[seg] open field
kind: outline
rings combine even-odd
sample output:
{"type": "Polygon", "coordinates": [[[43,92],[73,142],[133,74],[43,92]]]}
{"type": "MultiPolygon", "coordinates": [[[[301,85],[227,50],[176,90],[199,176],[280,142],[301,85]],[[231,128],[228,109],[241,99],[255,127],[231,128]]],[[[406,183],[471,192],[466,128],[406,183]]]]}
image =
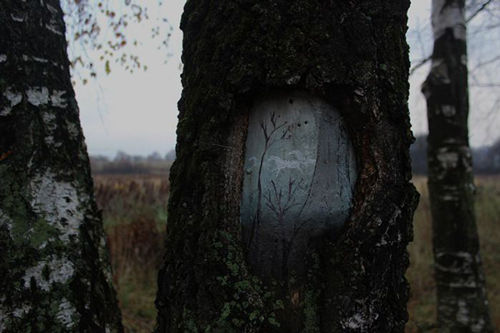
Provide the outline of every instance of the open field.
{"type": "MultiPolygon", "coordinates": [[[[156,289],[156,276],[162,257],[167,215],[166,209],[169,190],[167,175],[110,175],[94,177],[97,203],[103,211],[103,216],[113,263],[114,275],[114,283],[117,290],[127,332],[136,333],[151,332],[154,326],[156,315],[154,304],[156,289]]],[[[435,322],[435,284],[433,280],[432,239],[429,203],[425,178],[417,176],[414,182],[421,195],[421,200],[414,219],[414,242],[410,244],[411,266],[407,273],[407,277],[412,287],[409,305],[410,321],[407,326],[406,333],[425,332],[437,333],[439,331],[426,329],[435,322]]],[[[477,190],[476,211],[482,250],[482,255],[488,286],[488,292],[493,318],[497,331],[500,330],[500,176],[483,176],[476,179],[477,190]]]]}
{"type": "Polygon", "coordinates": [[[155,305],[157,272],[160,267],[163,251],[163,242],[165,235],[167,214],[166,210],[169,191],[168,175],[144,175],[99,175],[94,177],[96,199],[99,206],[103,211],[104,228],[107,234],[108,246],[110,250],[113,270],[113,281],[117,292],[127,333],[152,332],[156,318],[156,312],[155,305]]]}

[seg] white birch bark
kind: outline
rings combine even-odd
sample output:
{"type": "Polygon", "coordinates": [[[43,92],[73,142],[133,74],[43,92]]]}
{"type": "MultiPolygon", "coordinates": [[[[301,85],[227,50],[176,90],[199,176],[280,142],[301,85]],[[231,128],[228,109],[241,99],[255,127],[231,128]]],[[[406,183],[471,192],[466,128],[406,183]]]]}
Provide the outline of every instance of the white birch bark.
{"type": "Polygon", "coordinates": [[[429,123],[428,154],[429,170],[429,187],[433,224],[434,253],[438,303],[438,322],[441,332],[493,332],[480,256],[480,250],[474,211],[474,187],[472,171],[472,158],[469,146],[467,121],[469,111],[468,92],[466,30],[463,0],[433,0],[432,13],[432,22],[434,34],[434,48],[431,71],[422,88],[427,100],[429,123]]]}
{"type": "Polygon", "coordinates": [[[122,332],[121,319],[111,281],[110,263],[107,256],[101,218],[94,200],[88,157],[78,117],[79,113],[69,74],[69,63],[66,53],[65,28],[58,0],[27,1],[3,0],[0,6],[0,133],[0,234],[0,332],[122,332]]]}

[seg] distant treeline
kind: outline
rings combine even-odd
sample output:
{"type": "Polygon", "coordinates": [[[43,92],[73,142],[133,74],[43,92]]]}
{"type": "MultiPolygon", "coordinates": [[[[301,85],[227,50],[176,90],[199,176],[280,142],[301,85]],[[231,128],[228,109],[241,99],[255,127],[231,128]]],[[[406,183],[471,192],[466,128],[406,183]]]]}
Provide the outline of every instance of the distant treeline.
{"type": "Polygon", "coordinates": [[[113,159],[111,159],[105,156],[91,156],[90,161],[93,174],[159,174],[168,173],[169,170],[172,163],[175,159],[175,151],[173,150],[164,156],[160,155],[157,151],[147,156],[134,155],[130,155],[120,150],[113,159]]]}
{"type": "MultiPolygon", "coordinates": [[[[472,149],[473,169],[475,174],[500,174],[500,138],[492,145],[472,149]]],[[[427,136],[423,135],[424,136],[417,136],[415,142],[411,147],[411,154],[413,173],[416,174],[427,174],[427,136]]]]}
{"type": "MultiPolygon", "coordinates": [[[[172,163],[175,159],[175,150],[172,150],[164,156],[160,155],[157,151],[147,156],[130,155],[120,150],[113,159],[104,156],[91,156],[90,158],[93,174],[159,174],[168,172],[172,163]]],[[[472,149],[473,165],[474,174],[500,174],[500,139],[492,145],[472,149]]],[[[415,142],[410,148],[412,162],[413,174],[427,174],[427,135],[417,136],[415,142]]]]}

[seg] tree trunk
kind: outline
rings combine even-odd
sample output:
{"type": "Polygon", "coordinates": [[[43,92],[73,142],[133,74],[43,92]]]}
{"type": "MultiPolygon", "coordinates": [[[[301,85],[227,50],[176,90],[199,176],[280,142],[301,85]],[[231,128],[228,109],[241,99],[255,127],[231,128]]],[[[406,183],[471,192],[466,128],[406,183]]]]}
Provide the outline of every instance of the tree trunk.
{"type": "Polygon", "coordinates": [[[403,332],[407,316],[406,305],[409,287],[404,275],[408,265],[407,243],[412,239],[411,219],[418,198],[410,180],[409,146],[412,142],[407,105],[408,89],[408,48],[405,42],[407,1],[231,0],[192,0],[187,2],[181,26],[184,32],[184,71],[178,130],[177,159],[171,170],[171,190],[165,262],[159,274],[159,290],[156,304],[159,311],[157,332],[403,332]]]}
{"type": "Polygon", "coordinates": [[[422,88],[427,100],[429,127],[428,145],[429,187],[433,224],[433,235],[438,304],[438,323],[441,328],[440,332],[493,332],[479,250],[479,244],[474,211],[474,190],[471,153],[468,138],[468,126],[467,121],[469,112],[466,33],[466,23],[464,17],[464,0],[433,0],[432,19],[434,34],[434,49],[432,59],[432,69],[422,88]]]}
{"type": "Polygon", "coordinates": [[[0,245],[0,332],[122,332],[121,317],[112,285],[110,268],[100,214],[93,197],[93,186],[85,143],[79,120],[79,112],[70,78],[63,14],[58,0],[25,1],[1,0],[0,6],[0,245]]]}

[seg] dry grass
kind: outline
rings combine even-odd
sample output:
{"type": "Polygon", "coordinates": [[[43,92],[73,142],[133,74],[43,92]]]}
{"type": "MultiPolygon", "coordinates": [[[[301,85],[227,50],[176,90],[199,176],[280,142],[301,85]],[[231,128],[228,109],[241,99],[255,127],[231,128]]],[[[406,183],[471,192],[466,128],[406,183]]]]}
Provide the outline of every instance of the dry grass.
{"type": "Polygon", "coordinates": [[[500,177],[489,176],[478,179],[477,184],[478,191],[476,205],[476,213],[481,243],[482,256],[487,283],[488,294],[493,322],[497,332],[500,332],[500,235],[500,177]]]}
{"type": "MultiPolygon", "coordinates": [[[[156,311],[154,305],[157,272],[163,251],[163,240],[166,227],[166,208],[169,191],[169,184],[166,175],[158,176],[147,175],[127,176],[108,175],[94,177],[98,204],[102,210],[111,253],[114,272],[114,282],[117,290],[127,332],[143,333],[152,331],[156,318],[156,311]]],[[[421,195],[421,200],[414,219],[414,241],[410,245],[411,266],[407,273],[407,277],[412,287],[409,305],[410,321],[407,326],[406,333],[425,332],[438,332],[427,328],[436,321],[436,305],[435,284],[433,274],[432,237],[429,202],[425,178],[417,177],[414,182],[421,195]]],[[[482,249],[482,256],[487,279],[490,304],[496,329],[500,332],[500,230],[500,177],[478,177],[476,182],[478,190],[476,204],[477,219],[482,249]]]]}
{"type": "Polygon", "coordinates": [[[108,175],[94,177],[96,198],[98,205],[103,211],[103,217],[113,269],[113,281],[118,294],[124,325],[127,333],[139,333],[152,332],[156,318],[156,312],[155,305],[157,272],[160,267],[163,251],[163,242],[165,235],[167,214],[166,210],[169,191],[169,183],[166,175],[159,176],[143,175],[108,175]]]}
{"type": "Polygon", "coordinates": [[[409,245],[410,259],[411,264],[406,276],[409,281],[411,286],[410,299],[408,306],[408,310],[410,315],[410,320],[406,328],[406,333],[423,332],[430,325],[436,322],[436,286],[434,280],[432,245],[431,215],[425,178],[415,178],[414,183],[421,196],[419,205],[415,213],[414,220],[414,241],[409,245]]]}

